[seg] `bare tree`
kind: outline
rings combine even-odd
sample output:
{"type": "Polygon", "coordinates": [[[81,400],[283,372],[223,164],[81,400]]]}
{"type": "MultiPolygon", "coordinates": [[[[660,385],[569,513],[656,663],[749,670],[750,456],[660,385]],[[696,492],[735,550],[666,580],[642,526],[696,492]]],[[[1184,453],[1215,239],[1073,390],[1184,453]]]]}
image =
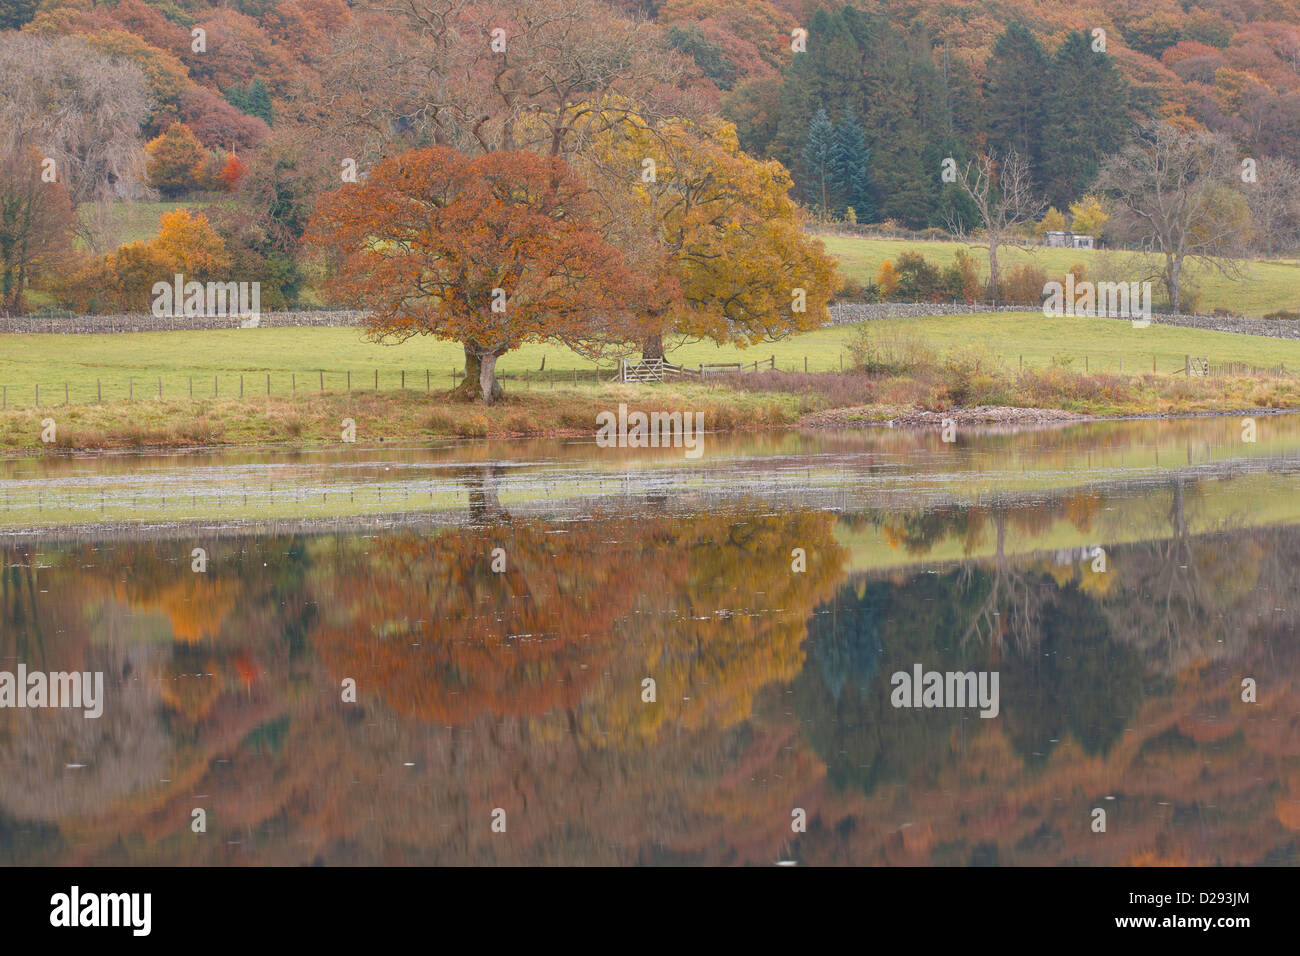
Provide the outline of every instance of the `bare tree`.
{"type": "Polygon", "coordinates": [[[24,153],[0,154],[0,306],[15,313],[24,311],[26,291],[30,281],[59,273],[71,259],[75,219],[66,188],[60,183],[42,181],[40,153],[33,148],[24,153]]]}
{"type": "Polygon", "coordinates": [[[1166,290],[1173,312],[1181,310],[1185,264],[1190,260],[1212,267],[1229,278],[1240,278],[1239,259],[1251,224],[1246,199],[1232,186],[1235,156],[1231,142],[1220,134],[1188,133],[1168,123],[1158,121],[1142,124],[1132,142],[1104,163],[1098,184],[1119,210],[1114,224],[1123,233],[1164,256],[1164,264],[1158,276],[1166,290]]]}
{"type": "Polygon", "coordinates": [[[364,19],[337,40],[320,88],[324,98],[314,112],[320,124],[381,154],[385,143],[405,139],[409,145],[431,142],[471,153],[525,148],[565,158],[582,149],[586,139],[634,112],[653,120],[660,118],[654,102],[689,70],[689,60],[668,48],[655,24],[618,17],[601,0],[511,0],[485,8],[468,0],[386,0],[380,5],[385,17],[364,19]]]}
{"type": "Polygon", "coordinates": [[[114,61],[75,38],[64,37],[53,39],[21,33],[4,33],[0,35],[0,153],[23,155],[31,147],[53,161],[57,180],[67,186],[74,205],[101,198],[134,198],[143,192],[144,157],[139,127],[149,116],[150,102],[143,74],[136,65],[114,61]]]}
{"type": "Polygon", "coordinates": [[[1255,238],[1266,256],[1272,256],[1275,250],[1282,252],[1292,251],[1300,241],[1300,166],[1282,157],[1266,157],[1259,160],[1255,180],[1242,185],[1255,227],[1255,238]]]}
{"type": "Polygon", "coordinates": [[[957,172],[957,184],[973,203],[980,218],[980,233],[972,237],[966,224],[955,216],[949,218],[949,230],[968,244],[987,248],[989,263],[989,292],[992,303],[997,305],[999,286],[998,250],[1002,245],[1022,245],[1022,227],[1036,220],[1045,208],[1045,199],[1034,190],[1028,161],[1011,148],[999,161],[995,155],[986,154],[957,172]]]}

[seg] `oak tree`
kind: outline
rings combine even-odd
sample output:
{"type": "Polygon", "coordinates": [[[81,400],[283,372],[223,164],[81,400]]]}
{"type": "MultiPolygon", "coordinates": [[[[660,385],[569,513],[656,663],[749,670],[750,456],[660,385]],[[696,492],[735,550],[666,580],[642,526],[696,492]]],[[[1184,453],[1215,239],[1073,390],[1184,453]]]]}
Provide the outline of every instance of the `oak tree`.
{"type": "Polygon", "coordinates": [[[488,153],[472,158],[445,146],[408,151],[379,163],[361,183],[348,183],[321,199],[308,230],[308,240],[337,254],[333,286],[343,297],[372,309],[367,329],[374,340],[400,342],[420,333],[463,343],[469,376],[477,365],[478,388],[486,404],[501,394],[494,372],[499,357],[527,342],[556,341],[582,350],[605,337],[626,307],[631,278],[621,256],[597,231],[586,186],[563,160],[520,151],[488,153]]]}

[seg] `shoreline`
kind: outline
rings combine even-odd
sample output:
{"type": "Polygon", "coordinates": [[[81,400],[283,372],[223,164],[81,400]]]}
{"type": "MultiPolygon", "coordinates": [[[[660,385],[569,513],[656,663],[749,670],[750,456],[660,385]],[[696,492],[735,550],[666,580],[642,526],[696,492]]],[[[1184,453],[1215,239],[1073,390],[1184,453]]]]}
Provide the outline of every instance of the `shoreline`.
{"type": "MultiPolygon", "coordinates": [[[[994,432],[1045,430],[1073,425],[1113,422],[1276,416],[1300,414],[1300,408],[1270,408],[1107,415],[1092,415],[1059,409],[1010,406],[969,406],[940,412],[886,405],[866,405],[825,409],[808,413],[794,420],[737,424],[704,430],[703,434],[721,435],[813,430],[880,431],[918,432],[941,429],[947,419],[965,431],[994,432]]],[[[183,441],[174,442],[89,446],[57,444],[47,447],[0,446],[0,463],[75,457],[150,454],[190,454],[251,453],[271,451],[310,452],[340,448],[339,440],[289,440],[273,441],[196,443],[183,441]]],[[[349,443],[354,449],[418,448],[436,444],[463,445],[503,441],[594,440],[596,425],[589,428],[560,427],[530,432],[506,431],[470,435],[440,434],[395,437],[349,443]]],[[[481,411],[483,406],[463,406],[481,411]]]]}

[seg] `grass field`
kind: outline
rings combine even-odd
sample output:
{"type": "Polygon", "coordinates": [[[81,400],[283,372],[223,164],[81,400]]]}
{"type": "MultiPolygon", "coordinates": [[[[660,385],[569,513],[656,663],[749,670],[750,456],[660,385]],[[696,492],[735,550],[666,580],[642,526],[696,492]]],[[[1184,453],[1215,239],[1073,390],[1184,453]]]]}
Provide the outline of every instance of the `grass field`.
{"type": "MultiPolygon", "coordinates": [[[[1300,311],[1300,259],[1246,262],[1243,267],[1244,278],[1237,282],[1199,264],[1189,263],[1186,268],[1191,287],[1199,287],[1200,297],[1196,311],[1210,312],[1219,307],[1241,315],[1260,316],[1279,310],[1300,311]]],[[[863,283],[874,279],[882,261],[912,250],[939,264],[948,264],[959,249],[966,248],[987,279],[987,250],[968,246],[954,242],[871,239],[852,237],[821,236],[828,250],[839,259],[841,272],[863,283]]],[[[1052,279],[1082,263],[1089,277],[1098,281],[1137,281],[1145,274],[1133,252],[1032,247],[1027,249],[1003,248],[998,257],[1003,269],[1030,261],[1045,270],[1052,279]]],[[[1162,296],[1158,284],[1153,284],[1153,300],[1162,296]]]]}
{"type": "MultiPolygon", "coordinates": [[[[212,397],[214,376],[219,397],[238,397],[242,373],[246,395],[265,395],[268,374],[273,395],[289,395],[295,378],[299,393],[320,391],[323,369],[325,391],[345,391],[349,371],[353,390],[373,390],[378,370],[380,392],[400,389],[403,370],[408,390],[425,391],[427,369],[432,392],[452,387],[452,371],[463,369],[463,350],[454,343],[419,338],[394,347],[369,343],[356,328],[270,328],[266,329],[90,335],[0,335],[0,394],[8,407],[31,407],[39,384],[42,405],[62,404],[66,391],[73,405],[98,400],[97,379],[105,400],[157,398],[160,378],[165,399],[187,398],[192,377],[195,397],[212,397]]],[[[974,345],[985,346],[1015,369],[1023,356],[1026,366],[1045,367],[1055,358],[1069,361],[1071,370],[1151,372],[1153,357],[1158,372],[1182,370],[1185,354],[1209,356],[1213,365],[1231,362],[1300,371],[1300,342],[1158,325],[1138,330],[1128,321],[1097,318],[1046,318],[1036,312],[877,321],[871,329],[906,328],[942,353],[974,345]]],[[[803,371],[805,357],[811,372],[838,370],[854,327],[842,325],[743,350],[698,342],[671,351],[670,359],[681,364],[758,359],[774,355],[779,369],[803,371]]],[[[583,378],[594,376],[596,365],[568,350],[553,346],[527,346],[503,357],[498,367],[507,389],[571,383],[576,369],[583,378]]]]}

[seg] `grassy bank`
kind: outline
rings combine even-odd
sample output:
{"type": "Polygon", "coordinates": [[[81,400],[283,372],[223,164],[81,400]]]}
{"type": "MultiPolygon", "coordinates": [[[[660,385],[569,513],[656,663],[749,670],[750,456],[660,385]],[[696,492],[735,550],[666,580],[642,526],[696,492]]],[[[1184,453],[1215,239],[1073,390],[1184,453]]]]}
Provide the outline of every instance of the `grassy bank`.
{"type": "Polygon", "coordinates": [[[1293,379],[1195,378],[1143,375],[1080,374],[1060,368],[1016,371],[1003,367],[952,361],[899,374],[768,372],[714,387],[690,384],[637,385],[597,384],[514,392],[492,408],[450,401],[446,393],[334,392],[241,399],[145,400],[65,407],[8,409],[0,413],[0,451],[36,453],[48,448],[80,449],[208,446],[261,444],[324,445],[340,443],[344,418],[355,421],[357,442],[594,434],[596,414],[624,403],[645,410],[701,412],[707,431],[723,431],[791,425],[817,412],[823,416],[816,424],[858,425],[894,418],[907,409],[944,410],[985,405],[1060,409],[1096,417],[1300,408],[1300,381],[1293,379]],[[42,421],[55,421],[55,442],[41,441],[42,421]],[[829,410],[840,410],[838,417],[824,418],[829,410]]]}
{"type": "Polygon", "coordinates": [[[1229,363],[1300,371],[1300,342],[1158,325],[1137,330],[1127,321],[1095,318],[1048,319],[1033,312],[881,321],[821,330],[746,351],[697,343],[673,351],[671,358],[686,365],[776,355],[777,371],[701,385],[622,386],[596,378],[593,364],[557,346],[530,346],[509,354],[499,363],[508,399],[493,409],[451,402],[447,393],[464,357],[458,345],[425,339],[391,347],[369,343],[354,328],[291,328],[98,335],[4,335],[0,344],[0,449],[39,449],[41,420],[55,419],[58,446],[80,448],[279,443],[319,444],[338,441],[342,418],[355,419],[359,441],[592,433],[596,414],[625,402],[649,410],[700,410],[710,431],[789,424],[812,412],[846,408],[845,422],[892,418],[903,408],[942,410],[980,405],[1047,408],[1100,416],[1221,412],[1300,407],[1300,380],[1293,375],[1187,378],[1181,372],[1186,354],[1208,356],[1214,366],[1229,363]],[[897,360],[874,366],[872,375],[849,372],[862,333],[897,360]]]}
{"type": "Polygon", "coordinates": [[[697,385],[663,386],[607,384],[557,388],[510,395],[492,407],[449,401],[446,394],[364,392],[304,394],[295,398],[274,396],[245,399],[147,400],[0,412],[0,450],[34,451],[48,447],[85,449],[264,444],[325,445],[341,442],[343,419],[353,419],[357,443],[542,435],[593,435],[596,414],[625,402],[634,407],[665,411],[700,411],[710,431],[778,425],[796,421],[808,408],[807,397],[792,394],[736,391],[697,385]],[[54,419],[56,440],[48,445],[41,440],[42,420],[54,419]]]}

